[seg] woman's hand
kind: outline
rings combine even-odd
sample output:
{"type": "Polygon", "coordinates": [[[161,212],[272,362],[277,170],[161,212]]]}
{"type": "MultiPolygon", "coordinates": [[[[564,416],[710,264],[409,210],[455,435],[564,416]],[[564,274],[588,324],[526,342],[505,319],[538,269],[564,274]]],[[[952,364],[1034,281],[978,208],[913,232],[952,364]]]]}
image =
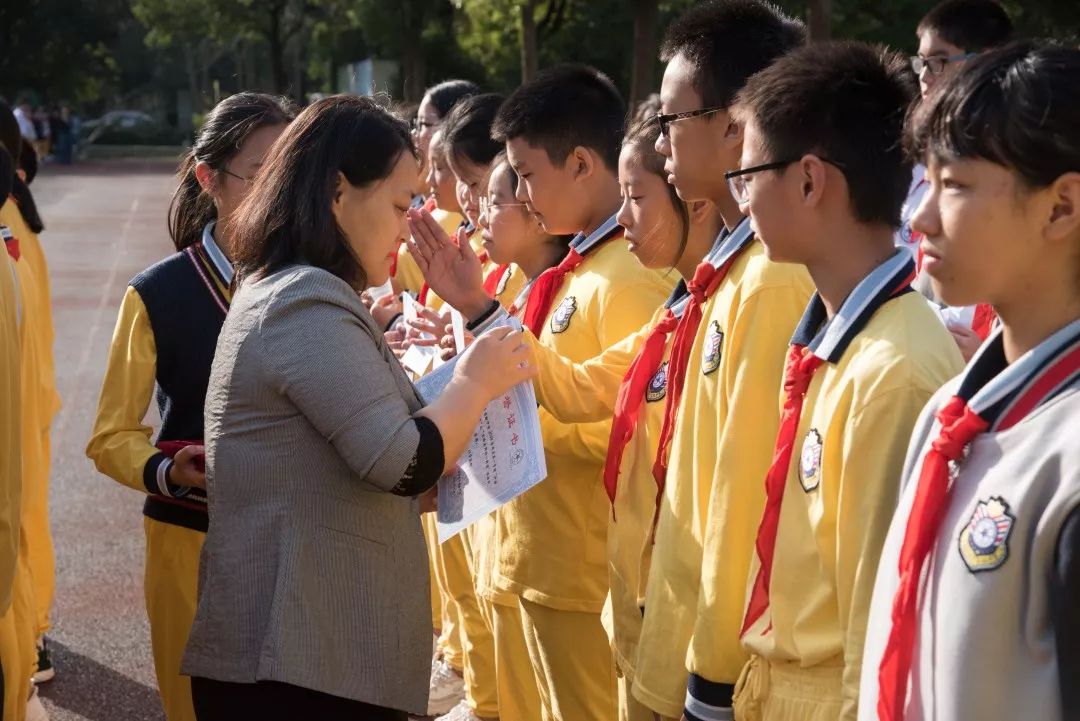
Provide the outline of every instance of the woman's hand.
{"type": "Polygon", "coordinates": [[[206,484],[204,468],[205,456],[205,447],[201,445],[191,445],[183,448],[176,453],[167,472],[167,479],[169,483],[178,486],[205,489],[206,484]]]}
{"type": "MultiPolygon", "coordinates": [[[[403,308],[400,298],[394,295],[385,295],[377,299],[370,301],[368,308],[379,328],[385,328],[398,316],[402,314],[403,308]]],[[[362,302],[364,299],[365,293],[361,295],[362,302]]]]}
{"type": "Polygon", "coordinates": [[[482,265],[474,252],[463,229],[459,229],[456,240],[452,240],[426,210],[409,210],[407,214],[411,237],[409,248],[430,287],[449,304],[459,309],[470,319],[479,317],[489,308],[491,300],[483,288],[482,265]]]}
{"type": "Polygon", "coordinates": [[[501,326],[478,337],[464,354],[455,369],[454,377],[472,385],[489,401],[501,395],[515,386],[536,376],[538,372],[531,362],[531,352],[521,332],[501,326]]]}

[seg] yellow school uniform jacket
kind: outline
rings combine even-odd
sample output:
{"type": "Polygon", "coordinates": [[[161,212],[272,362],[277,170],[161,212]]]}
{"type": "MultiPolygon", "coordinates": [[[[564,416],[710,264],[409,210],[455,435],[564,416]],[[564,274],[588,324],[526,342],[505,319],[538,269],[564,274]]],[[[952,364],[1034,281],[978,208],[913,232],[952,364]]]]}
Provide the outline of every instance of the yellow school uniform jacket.
{"type": "MultiPolygon", "coordinates": [[[[704,540],[709,535],[723,544],[727,562],[725,577],[738,578],[737,587],[744,588],[747,568],[764,499],[762,479],[768,467],[778,421],[776,402],[788,340],[814,288],[804,267],[769,262],[760,241],[754,239],[742,252],[703,309],[702,319],[689,356],[681,406],[676,418],[645,599],[645,610],[632,693],[642,703],[665,716],[678,717],[683,709],[687,679],[687,657],[699,604],[704,540]]],[[[734,607],[735,616],[741,614],[741,600],[734,607]]]]}
{"type": "MultiPolygon", "coordinates": [[[[497,509],[476,522],[473,527],[473,547],[474,581],[478,595],[490,602],[506,606],[518,607],[517,598],[514,594],[499,590],[495,581],[498,570],[499,524],[498,517],[501,511],[497,509]]],[[[506,274],[497,282],[495,299],[508,310],[518,304],[517,315],[521,314],[527,294],[522,297],[529,280],[517,265],[511,265],[506,274]]]]}
{"type": "Polygon", "coordinates": [[[60,399],[56,389],[53,348],[55,334],[52,315],[50,282],[46,258],[38,236],[28,228],[14,200],[9,198],[0,208],[0,225],[7,226],[18,241],[20,258],[26,260],[34,277],[32,296],[26,299],[35,309],[34,314],[35,318],[32,338],[36,345],[40,368],[41,418],[44,428],[48,428],[60,406],[60,399]]]}
{"type": "Polygon", "coordinates": [[[21,435],[21,346],[19,334],[20,317],[22,310],[14,267],[4,249],[0,246],[0,617],[10,609],[19,548],[22,470],[21,435]]]}
{"type": "MultiPolygon", "coordinates": [[[[620,671],[624,678],[632,680],[641,625],[645,586],[652,552],[652,531],[656,508],[657,486],[652,471],[664,415],[667,389],[667,370],[672,338],[670,333],[661,365],[648,386],[635,430],[623,453],[615,496],[608,515],[607,550],[609,593],[602,617],[620,671]]],[[[534,385],[539,403],[562,422],[590,421],[612,416],[619,387],[646,338],[670,306],[678,307],[677,301],[684,298],[685,288],[681,284],[669,302],[658,308],[649,322],[635,333],[586,362],[575,364],[529,336],[539,373],[534,385]]]]}
{"type": "MultiPolygon", "coordinates": [[[[608,590],[606,536],[610,505],[601,480],[611,421],[586,424],[563,424],[541,407],[540,417],[548,470],[547,479],[501,508],[499,515],[499,563],[497,587],[552,609],[600,613],[608,590]]],[[[587,250],[582,265],[567,275],[555,296],[539,340],[571,361],[584,362],[639,329],[669,295],[675,280],[663,273],[645,269],[626,247],[613,217],[589,237],[576,240],[572,247],[587,250]]]]}
{"type": "MultiPolygon", "coordinates": [[[[913,426],[929,398],[964,366],[955,343],[919,293],[891,294],[913,276],[914,265],[902,249],[858,284],[835,317],[826,323],[824,305],[814,297],[792,342],[806,346],[825,362],[815,373],[806,394],[783,498],[774,553],[768,611],[742,636],[744,648],[770,661],[791,661],[801,667],[824,666],[843,667],[843,719],[855,720],[867,617],[878,560],[899,493],[899,482],[913,426]]],[[[748,578],[751,585],[759,565],[755,554],[748,578]]]]}

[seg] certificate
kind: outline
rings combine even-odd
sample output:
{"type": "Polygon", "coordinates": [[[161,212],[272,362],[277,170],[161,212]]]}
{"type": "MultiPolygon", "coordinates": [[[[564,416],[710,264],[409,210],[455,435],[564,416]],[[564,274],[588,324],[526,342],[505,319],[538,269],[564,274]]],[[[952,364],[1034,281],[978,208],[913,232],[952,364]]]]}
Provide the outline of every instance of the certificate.
{"type": "MultiPolygon", "coordinates": [[[[437,522],[439,542],[444,542],[499,507],[528,490],[546,477],[547,469],[534,390],[531,380],[514,387],[490,403],[483,414],[469,446],[458,462],[456,470],[439,480],[437,522]]],[[[459,356],[418,380],[416,386],[425,402],[429,403],[439,396],[451,379],[459,356]]],[[[520,329],[520,323],[515,319],[507,319],[491,327],[509,325],[520,329]]]]}

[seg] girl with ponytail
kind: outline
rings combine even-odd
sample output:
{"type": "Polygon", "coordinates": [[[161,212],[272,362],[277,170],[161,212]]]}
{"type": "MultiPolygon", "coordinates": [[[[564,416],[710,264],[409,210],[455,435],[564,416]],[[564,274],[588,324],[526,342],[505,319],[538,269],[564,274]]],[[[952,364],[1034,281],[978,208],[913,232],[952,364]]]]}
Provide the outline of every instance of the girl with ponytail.
{"type": "Polygon", "coordinates": [[[189,678],[180,675],[180,661],[195,612],[198,560],[208,524],[203,459],[203,408],[217,339],[231,301],[234,212],[259,177],[259,169],[269,149],[296,113],[287,100],[246,91],[225,99],[211,111],[180,168],[178,184],[169,210],[168,231],[178,252],[134,277],[122,301],[87,454],[101,472],[147,495],[144,506],[147,547],[144,583],[157,681],[168,721],[194,721],[189,678]],[[151,443],[151,428],[142,421],[155,392],[162,423],[159,436],[151,443]]]}

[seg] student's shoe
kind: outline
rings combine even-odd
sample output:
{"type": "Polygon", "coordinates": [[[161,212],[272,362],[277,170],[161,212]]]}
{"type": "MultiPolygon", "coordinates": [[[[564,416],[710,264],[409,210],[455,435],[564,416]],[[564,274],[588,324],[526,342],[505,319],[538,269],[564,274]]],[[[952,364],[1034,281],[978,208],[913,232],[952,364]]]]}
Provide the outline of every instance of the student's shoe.
{"type": "Polygon", "coordinates": [[[31,689],[31,694],[27,704],[26,716],[25,717],[26,721],[49,721],[49,716],[40,699],[38,693],[36,686],[32,684],[31,689]]]}
{"type": "Polygon", "coordinates": [[[435,721],[499,721],[498,717],[488,718],[484,717],[480,717],[472,710],[467,701],[463,700],[456,706],[443,716],[438,717],[435,721]]]}
{"type": "Polygon", "coordinates": [[[48,649],[46,637],[42,637],[37,646],[37,669],[31,678],[35,684],[41,684],[51,681],[55,676],[55,669],[51,661],[51,656],[48,649]]]}
{"type": "Polygon", "coordinates": [[[464,682],[462,676],[444,661],[440,661],[434,668],[430,680],[429,689],[428,716],[439,716],[445,714],[455,707],[464,697],[464,682]]]}

